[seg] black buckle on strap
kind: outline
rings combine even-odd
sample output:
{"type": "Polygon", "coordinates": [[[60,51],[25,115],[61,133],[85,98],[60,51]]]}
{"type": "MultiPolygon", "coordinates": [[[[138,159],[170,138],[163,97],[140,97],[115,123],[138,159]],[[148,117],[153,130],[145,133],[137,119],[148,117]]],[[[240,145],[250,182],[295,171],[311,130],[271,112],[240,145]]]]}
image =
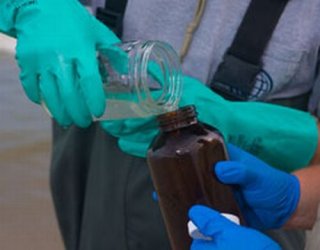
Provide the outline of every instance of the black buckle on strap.
{"type": "Polygon", "coordinates": [[[223,96],[227,99],[233,100],[244,101],[251,99],[251,91],[255,85],[255,81],[256,77],[262,69],[262,65],[255,65],[240,59],[235,56],[231,54],[225,54],[223,61],[219,66],[214,76],[210,86],[214,91],[223,96]]]}

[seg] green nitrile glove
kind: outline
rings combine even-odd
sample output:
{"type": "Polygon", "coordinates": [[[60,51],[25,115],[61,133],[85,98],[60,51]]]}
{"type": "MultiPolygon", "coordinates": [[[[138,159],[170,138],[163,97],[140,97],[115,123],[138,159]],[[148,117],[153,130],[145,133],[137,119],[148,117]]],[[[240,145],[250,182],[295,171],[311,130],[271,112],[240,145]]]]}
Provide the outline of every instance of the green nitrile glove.
{"type": "Polygon", "coordinates": [[[114,136],[119,138],[118,143],[119,147],[126,153],[136,156],[141,157],[146,157],[147,150],[153,138],[157,135],[158,131],[157,121],[153,117],[148,118],[137,118],[118,120],[110,120],[101,122],[102,127],[108,132],[114,136]]]}
{"type": "MultiPolygon", "coordinates": [[[[310,114],[281,106],[257,102],[231,102],[224,99],[215,93],[199,81],[190,77],[183,77],[184,89],[180,105],[181,106],[192,104],[196,106],[198,112],[199,120],[204,123],[208,124],[217,128],[222,132],[227,142],[230,142],[244,149],[260,158],[275,167],[289,172],[303,167],[307,165],[311,159],[315,151],[317,144],[317,133],[316,120],[310,114]]],[[[103,128],[110,133],[119,138],[118,142],[121,149],[129,154],[141,157],[146,157],[147,150],[153,138],[159,132],[154,118],[140,119],[130,119],[114,121],[107,121],[102,123],[103,128]]]]}
{"type": "Polygon", "coordinates": [[[197,108],[199,120],[217,128],[222,132],[227,142],[232,143],[265,161],[269,164],[282,170],[290,172],[296,169],[304,167],[309,163],[316,150],[318,138],[318,132],[316,120],[313,116],[308,113],[285,107],[261,102],[234,102],[228,101],[219,96],[195,79],[187,77],[185,81],[183,97],[181,101],[181,105],[194,104],[197,108]]]}
{"type": "Polygon", "coordinates": [[[55,119],[62,125],[66,126],[72,123],[85,128],[91,123],[92,115],[97,117],[103,114],[105,107],[105,95],[103,90],[101,78],[99,74],[96,56],[96,51],[102,48],[114,50],[110,45],[120,41],[112,32],[96,19],[76,0],[0,0],[0,30],[8,34],[14,35],[17,39],[16,57],[21,70],[20,77],[22,84],[27,95],[33,102],[38,103],[44,102],[55,119]]]}

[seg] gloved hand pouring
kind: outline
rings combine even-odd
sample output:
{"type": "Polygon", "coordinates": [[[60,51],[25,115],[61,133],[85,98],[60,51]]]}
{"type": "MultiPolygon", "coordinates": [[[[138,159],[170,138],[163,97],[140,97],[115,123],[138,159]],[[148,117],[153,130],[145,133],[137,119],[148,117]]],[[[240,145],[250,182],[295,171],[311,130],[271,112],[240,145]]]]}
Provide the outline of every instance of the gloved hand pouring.
{"type": "Polygon", "coordinates": [[[96,19],[76,0],[1,0],[0,5],[0,31],[17,38],[16,58],[21,69],[20,78],[24,89],[30,100],[38,104],[44,101],[52,116],[63,126],[75,124],[81,127],[88,127],[92,120],[92,115],[97,116],[101,115],[105,108],[105,100],[96,58],[96,51],[102,48],[106,50],[112,50],[117,48],[110,45],[121,41],[110,30],[96,19]]]}
{"type": "MultiPolygon", "coordinates": [[[[44,100],[52,116],[63,126],[74,124],[81,127],[88,127],[92,121],[92,116],[98,117],[105,111],[105,96],[98,70],[96,51],[102,49],[109,55],[112,64],[120,67],[125,60],[117,52],[117,47],[111,45],[121,42],[112,32],[93,17],[75,0],[40,0],[36,1],[24,0],[17,1],[7,0],[0,2],[0,30],[17,38],[17,59],[21,70],[20,77],[25,91],[30,100],[36,103],[40,103],[44,100]],[[64,11],[71,8],[74,12],[64,11]],[[60,19],[56,13],[64,17],[60,19]],[[59,5],[59,11],[55,10],[59,5]]],[[[256,102],[231,102],[223,99],[199,81],[185,75],[183,79],[184,89],[179,106],[194,104],[197,109],[200,121],[215,127],[221,131],[227,142],[231,142],[243,148],[276,167],[289,171],[303,167],[309,163],[317,145],[317,131],[315,118],[306,113],[273,105],[256,102]]],[[[128,119],[102,122],[102,126],[106,131],[119,138],[119,146],[123,151],[136,156],[145,157],[147,149],[153,138],[158,132],[154,118],[128,119]]]]}

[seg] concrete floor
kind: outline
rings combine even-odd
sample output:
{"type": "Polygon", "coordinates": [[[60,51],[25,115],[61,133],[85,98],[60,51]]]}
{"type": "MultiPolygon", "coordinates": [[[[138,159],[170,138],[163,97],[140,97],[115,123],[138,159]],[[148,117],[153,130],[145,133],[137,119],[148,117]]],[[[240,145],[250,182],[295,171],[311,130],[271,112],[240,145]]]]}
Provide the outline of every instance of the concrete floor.
{"type": "Polygon", "coordinates": [[[51,141],[50,120],[43,110],[36,105],[30,102],[24,94],[18,78],[18,71],[14,57],[14,49],[15,41],[0,35],[0,83],[1,87],[0,94],[0,164],[1,173],[0,178],[0,250],[62,250],[63,248],[54,213],[49,188],[48,181],[51,141]]]}

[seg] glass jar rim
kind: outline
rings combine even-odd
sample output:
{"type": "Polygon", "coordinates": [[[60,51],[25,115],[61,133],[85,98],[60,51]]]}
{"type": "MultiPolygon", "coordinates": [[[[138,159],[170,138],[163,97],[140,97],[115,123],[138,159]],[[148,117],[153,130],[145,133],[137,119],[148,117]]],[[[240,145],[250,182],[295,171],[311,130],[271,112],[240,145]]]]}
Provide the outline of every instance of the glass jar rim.
{"type": "Polygon", "coordinates": [[[179,57],[174,49],[167,43],[156,40],[150,40],[146,41],[136,41],[135,46],[138,46],[134,51],[134,55],[130,56],[128,72],[135,77],[130,78],[132,86],[134,86],[139,101],[139,105],[142,110],[146,112],[156,113],[156,114],[173,111],[178,108],[178,106],[182,92],[181,70],[179,57]],[[152,92],[150,86],[150,75],[158,80],[159,86],[162,86],[160,94],[157,98],[152,92]],[[153,65],[156,70],[155,71],[151,70],[153,65]],[[155,74],[160,74],[157,78],[155,74]]]}

